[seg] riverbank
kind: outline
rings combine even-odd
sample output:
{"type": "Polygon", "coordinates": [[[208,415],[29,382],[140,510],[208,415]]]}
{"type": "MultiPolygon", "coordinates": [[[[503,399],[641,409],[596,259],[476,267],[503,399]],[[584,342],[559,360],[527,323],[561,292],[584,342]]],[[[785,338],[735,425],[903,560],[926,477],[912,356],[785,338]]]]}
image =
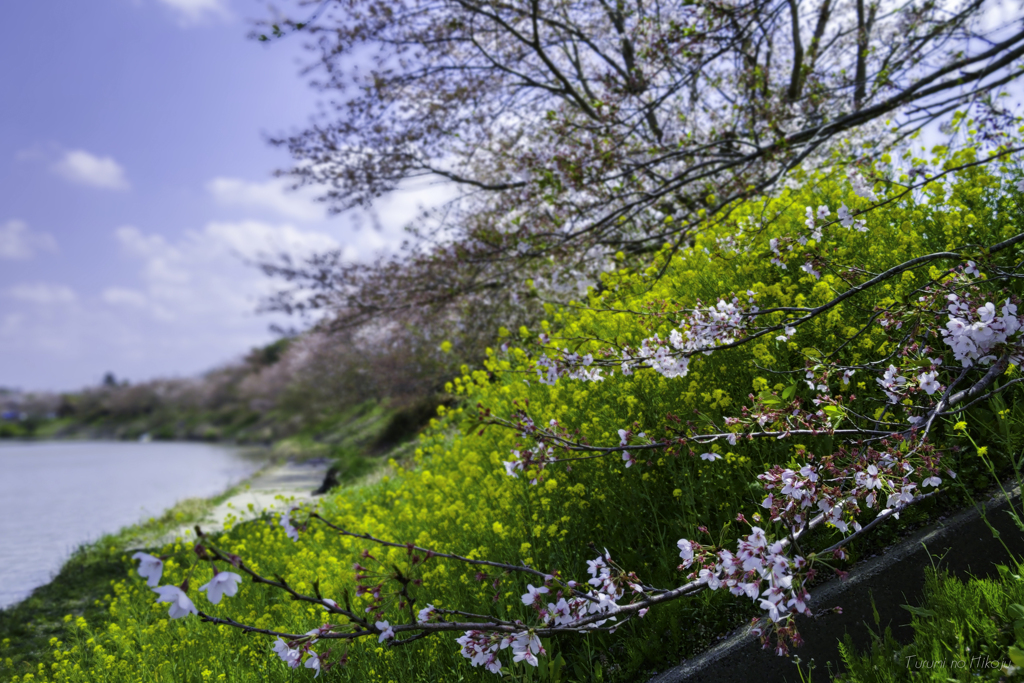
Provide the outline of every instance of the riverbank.
{"type": "Polygon", "coordinates": [[[399,400],[368,400],[338,408],[309,412],[293,405],[290,409],[256,410],[247,406],[235,406],[230,410],[164,407],[139,413],[108,410],[72,411],[66,415],[51,413],[44,416],[26,415],[25,419],[0,419],[0,443],[9,440],[90,440],[218,443],[224,445],[272,447],[290,449],[289,455],[305,456],[313,449],[319,456],[330,455],[329,451],[353,450],[379,452],[386,450],[418,433],[437,412],[438,406],[450,403],[450,399],[440,395],[427,395],[399,400]]]}
{"type": "Polygon", "coordinates": [[[194,538],[194,525],[200,524],[210,531],[217,531],[227,522],[254,518],[266,510],[278,509],[293,503],[311,499],[313,490],[319,486],[330,464],[324,460],[303,461],[274,459],[246,480],[210,498],[186,498],[159,516],[122,529],[78,548],[49,583],[37,588],[24,600],[0,612],[0,680],[36,672],[50,657],[50,639],[63,639],[66,629],[79,619],[92,623],[103,621],[109,601],[111,583],[123,578],[132,569],[128,559],[133,550],[151,548],[180,539],[194,538]]]}
{"type": "Polygon", "coordinates": [[[134,569],[129,556],[137,550],[152,550],[177,540],[187,541],[195,537],[194,527],[198,524],[206,532],[218,532],[228,524],[235,524],[259,517],[264,512],[311,500],[330,468],[334,468],[337,480],[344,486],[370,485],[384,474],[390,460],[405,461],[412,458],[418,424],[410,429],[400,413],[370,407],[346,415],[346,420],[332,423],[333,429],[315,438],[305,433],[281,440],[265,450],[267,463],[243,481],[209,498],[187,497],[157,516],[124,528],[78,548],[49,583],[36,588],[25,600],[0,611],[0,681],[31,673],[35,674],[52,659],[51,640],[65,640],[69,629],[82,619],[91,624],[107,622],[112,583],[123,579],[134,569]]]}
{"type": "Polygon", "coordinates": [[[158,546],[179,540],[186,541],[194,540],[196,536],[195,529],[197,525],[206,532],[217,533],[229,525],[254,519],[269,511],[285,509],[289,506],[311,501],[331,466],[331,462],[323,459],[301,461],[287,460],[283,462],[275,461],[238,486],[233,487],[219,497],[205,501],[202,514],[193,514],[188,522],[183,522],[170,529],[160,528],[142,533],[130,542],[131,546],[147,547],[158,546]]]}

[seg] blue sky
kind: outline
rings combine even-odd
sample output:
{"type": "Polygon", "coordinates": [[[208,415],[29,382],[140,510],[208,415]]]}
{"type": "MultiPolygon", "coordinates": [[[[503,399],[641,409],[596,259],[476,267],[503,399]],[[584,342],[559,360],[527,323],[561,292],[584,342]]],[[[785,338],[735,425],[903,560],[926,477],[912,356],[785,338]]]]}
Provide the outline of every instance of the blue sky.
{"type": "Polygon", "coordinates": [[[394,244],[418,203],[414,192],[379,207],[383,232],[354,228],[350,217],[329,218],[310,193],[290,193],[271,173],[289,163],[287,152],[267,145],[265,135],[299,129],[315,111],[317,96],[300,75],[301,35],[269,45],[246,39],[252,18],[266,16],[266,5],[248,0],[91,0],[87,2],[19,2],[6,7],[6,37],[0,45],[0,301],[0,386],[37,390],[71,389],[98,382],[107,370],[130,380],[195,374],[240,356],[252,346],[272,341],[271,318],[254,313],[257,302],[273,285],[243,260],[268,251],[286,250],[296,255],[342,246],[352,258],[367,258],[394,244]]]}
{"type": "MultiPolygon", "coordinates": [[[[289,193],[272,172],[289,164],[287,152],[267,145],[266,135],[300,129],[316,110],[317,95],[300,75],[303,35],[294,35],[269,45],[246,39],[253,18],[265,18],[270,10],[258,0],[88,0],[76,2],[14,2],[5,7],[6,33],[0,49],[0,387],[64,391],[99,382],[106,371],[135,382],[154,377],[192,375],[241,357],[249,348],[271,341],[270,324],[296,322],[255,314],[258,301],[275,285],[244,261],[268,252],[288,251],[296,256],[330,248],[343,248],[347,257],[366,259],[397,244],[421,201],[452,196],[436,187],[397,195],[375,207],[383,230],[355,229],[350,216],[328,218],[312,192],[289,193]]],[[[998,26],[1012,23],[998,12],[989,18],[998,26]]]]}

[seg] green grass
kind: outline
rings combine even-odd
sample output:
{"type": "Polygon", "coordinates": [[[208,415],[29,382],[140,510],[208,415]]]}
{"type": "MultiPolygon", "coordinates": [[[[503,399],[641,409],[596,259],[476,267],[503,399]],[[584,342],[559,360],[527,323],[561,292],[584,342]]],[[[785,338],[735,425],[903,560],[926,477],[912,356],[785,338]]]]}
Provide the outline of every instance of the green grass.
{"type": "Polygon", "coordinates": [[[105,537],[95,543],[79,548],[65,564],[58,575],[50,583],[35,590],[29,598],[5,610],[0,610],[0,680],[9,680],[12,676],[36,672],[38,666],[53,657],[48,648],[51,638],[64,639],[67,626],[64,616],[83,617],[90,621],[102,621],[107,611],[108,604],[102,599],[109,593],[111,583],[124,577],[129,568],[122,558],[122,548],[112,543],[112,537],[105,537]]]}
{"type": "MultiPolygon", "coordinates": [[[[1013,666],[1010,648],[1024,648],[1024,566],[1018,560],[1011,567],[999,566],[999,578],[963,580],[929,568],[924,578],[924,599],[920,605],[906,607],[912,620],[913,638],[909,643],[899,643],[887,626],[883,632],[877,622],[870,650],[861,652],[854,647],[849,635],[840,647],[844,672],[832,679],[838,683],[894,683],[908,681],[960,682],[984,680],[1006,680],[1008,671],[1003,665],[1013,666]]],[[[1024,664],[1024,651],[1016,655],[1018,664],[1024,664]]]]}

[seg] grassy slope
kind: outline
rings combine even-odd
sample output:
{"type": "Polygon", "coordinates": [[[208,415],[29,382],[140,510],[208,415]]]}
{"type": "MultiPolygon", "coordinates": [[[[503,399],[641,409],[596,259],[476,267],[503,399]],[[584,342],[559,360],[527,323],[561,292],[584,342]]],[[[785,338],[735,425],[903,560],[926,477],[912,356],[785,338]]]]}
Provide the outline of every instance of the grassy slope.
{"type": "Polygon", "coordinates": [[[84,617],[88,620],[101,620],[106,611],[106,605],[102,600],[111,582],[124,576],[126,569],[119,550],[101,546],[102,541],[95,545],[80,549],[68,561],[52,582],[36,590],[28,599],[6,610],[0,610],[0,679],[6,680],[16,674],[35,672],[49,657],[48,644],[51,638],[63,639],[66,622],[65,615],[84,617]]]}
{"type": "Polygon", "coordinates": [[[25,600],[0,612],[0,679],[6,679],[14,675],[34,672],[51,657],[48,645],[52,638],[64,639],[67,626],[73,619],[82,617],[91,623],[105,621],[111,582],[122,579],[131,568],[124,558],[124,551],[135,539],[150,537],[156,538],[182,524],[198,521],[209,510],[236,491],[236,487],[212,499],[189,498],[180,502],[161,516],[102,537],[93,543],[79,547],[51,582],[37,589],[25,600]]]}

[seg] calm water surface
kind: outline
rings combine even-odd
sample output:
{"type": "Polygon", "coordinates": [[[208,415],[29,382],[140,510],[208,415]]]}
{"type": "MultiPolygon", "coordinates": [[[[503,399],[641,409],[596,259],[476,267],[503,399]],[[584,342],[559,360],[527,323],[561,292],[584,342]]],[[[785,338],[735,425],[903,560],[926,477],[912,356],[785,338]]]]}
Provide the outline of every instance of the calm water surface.
{"type": "Polygon", "coordinates": [[[176,443],[82,442],[44,442],[36,443],[0,443],[0,609],[21,600],[36,587],[48,582],[76,547],[122,527],[159,514],[184,498],[212,496],[247,477],[263,463],[260,455],[250,451],[206,444],[176,443]]]}

